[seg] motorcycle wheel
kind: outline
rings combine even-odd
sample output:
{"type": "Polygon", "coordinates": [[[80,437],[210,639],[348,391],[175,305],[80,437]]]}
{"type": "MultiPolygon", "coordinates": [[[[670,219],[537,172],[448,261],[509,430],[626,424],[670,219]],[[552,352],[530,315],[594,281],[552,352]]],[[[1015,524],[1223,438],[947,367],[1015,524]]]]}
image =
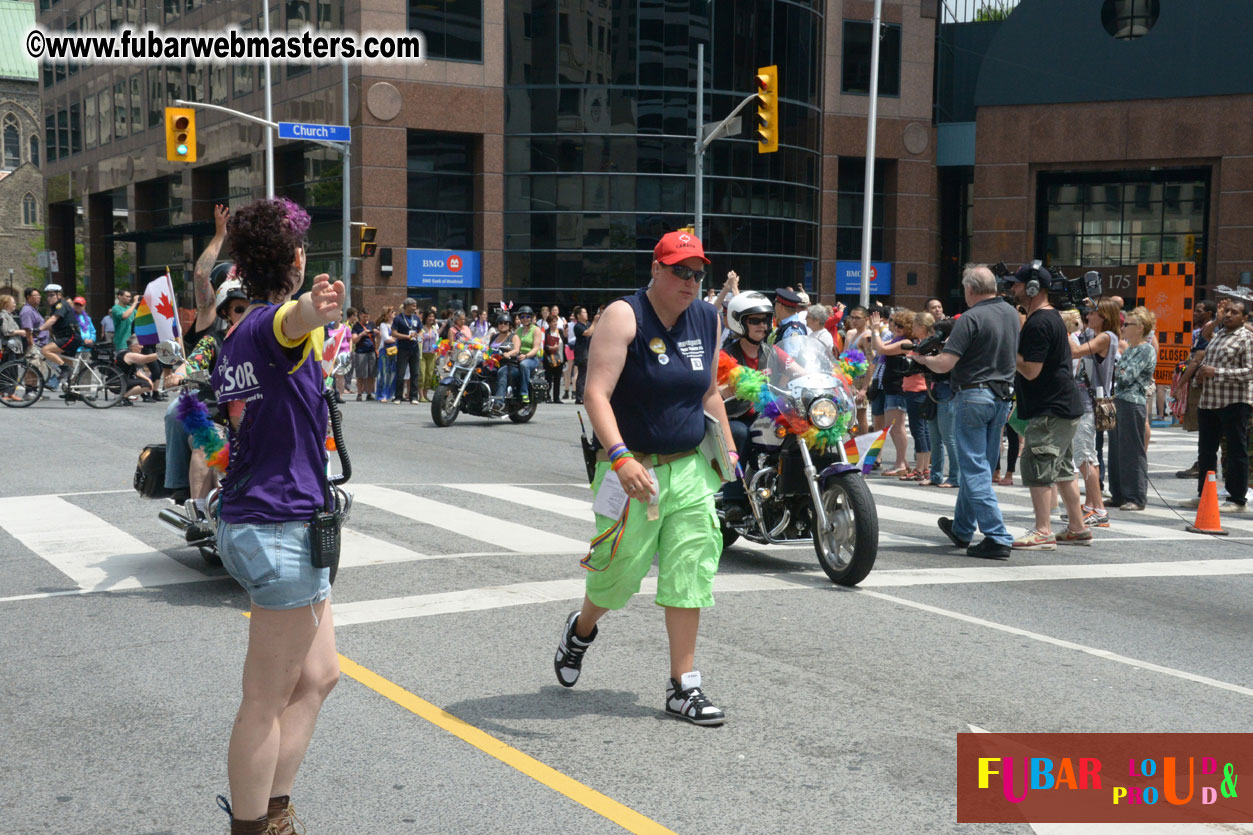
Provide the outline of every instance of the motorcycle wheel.
{"type": "Polygon", "coordinates": [[[449,387],[441,385],[437,387],[431,399],[431,408],[432,418],[435,424],[440,427],[446,427],[452,425],[458,417],[459,412],[457,408],[453,406],[455,396],[449,387]]]}
{"type": "Polygon", "coordinates": [[[203,545],[199,547],[199,552],[201,557],[205,563],[211,566],[218,567],[222,566],[222,561],[220,555],[218,554],[215,546],[207,546],[203,545]]]}
{"type": "Polygon", "coordinates": [[[514,423],[519,424],[526,423],[533,417],[537,410],[538,403],[533,393],[532,398],[529,403],[522,405],[512,405],[509,410],[508,415],[509,419],[514,423]]]}
{"type": "Polygon", "coordinates": [[[860,473],[849,472],[836,475],[829,479],[821,494],[824,510],[831,528],[827,533],[820,532],[814,524],[813,541],[818,560],[823,570],[834,583],[846,586],[856,586],[870,573],[876,559],[879,533],[877,515],[872,495],[860,473]]]}
{"type": "Polygon", "coordinates": [[[729,528],[724,524],[720,523],[720,527],[722,538],[722,547],[724,550],[732,546],[740,537],[739,533],[729,528]]]}

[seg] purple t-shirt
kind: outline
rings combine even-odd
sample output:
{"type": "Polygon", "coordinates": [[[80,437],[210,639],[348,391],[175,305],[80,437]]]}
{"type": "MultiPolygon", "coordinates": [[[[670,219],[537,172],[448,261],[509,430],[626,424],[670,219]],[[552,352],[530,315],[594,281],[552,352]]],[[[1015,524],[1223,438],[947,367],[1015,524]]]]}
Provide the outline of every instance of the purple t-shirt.
{"type": "Polygon", "coordinates": [[[220,405],[242,400],[245,405],[238,429],[230,430],[229,466],[221,482],[222,499],[220,518],[229,523],[265,524],[309,519],[325,505],[325,440],[329,416],[322,394],[323,376],[320,363],[322,328],[317,329],[290,348],[280,344],[274,323],[280,307],[272,306],[251,312],[224,340],[220,358],[211,378],[220,405]]]}

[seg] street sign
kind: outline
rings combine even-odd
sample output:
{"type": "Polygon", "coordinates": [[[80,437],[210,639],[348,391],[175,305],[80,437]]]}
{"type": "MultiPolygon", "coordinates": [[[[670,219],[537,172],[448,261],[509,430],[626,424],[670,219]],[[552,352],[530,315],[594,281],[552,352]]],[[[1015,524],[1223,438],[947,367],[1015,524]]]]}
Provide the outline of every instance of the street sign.
{"type": "MultiPolygon", "coordinates": [[[[860,279],[861,265],[859,261],[836,261],[836,293],[842,295],[860,294],[861,283],[860,279]]],[[[891,282],[892,264],[888,262],[872,262],[870,266],[870,295],[891,295],[891,282]]]]}
{"type": "Polygon", "coordinates": [[[351,138],[351,130],[349,126],[285,122],[279,122],[278,138],[305,140],[317,140],[339,142],[349,142],[351,138]]]}
{"type": "Polygon", "coordinates": [[[455,251],[420,249],[406,249],[407,284],[411,286],[443,288],[477,288],[481,286],[480,255],[477,251],[455,251]]]}
{"type": "Polygon", "coordinates": [[[49,270],[54,273],[59,272],[59,260],[57,251],[48,251],[49,265],[49,270]]]}

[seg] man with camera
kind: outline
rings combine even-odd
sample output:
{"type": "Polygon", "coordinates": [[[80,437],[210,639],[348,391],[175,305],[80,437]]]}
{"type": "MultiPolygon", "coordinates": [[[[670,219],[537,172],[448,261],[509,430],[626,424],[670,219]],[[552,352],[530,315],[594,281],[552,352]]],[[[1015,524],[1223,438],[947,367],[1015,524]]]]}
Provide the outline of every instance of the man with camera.
{"type": "Polygon", "coordinates": [[[1007,560],[1014,540],[1006,528],[992,485],[992,466],[998,454],[1001,434],[1009,411],[1015,367],[1014,347],[1017,341],[1019,322],[1016,310],[997,296],[996,277],[986,265],[970,264],[963,271],[962,284],[968,309],[958,320],[939,355],[912,357],[935,373],[951,373],[955,411],[953,425],[961,476],[953,519],[940,517],[938,525],[955,547],[964,548],[969,556],[1007,560]],[[977,527],[986,537],[976,545],[970,544],[977,527]]]}
{"type": "Polygon", "coordinates": [[[1084,409],[1073,373],[1070,343],[1065,324],[1051,300],[1066,296],[1065,279],[1052,274],[1038,259],[1006,278],[1016,301],[1027,310],[1027,318],[1019,334],[1015,383],[1018,394],[1018,417],[1027,422],[1020,465],[1023,482],[1030,490],[1036,526],[1014,541],[1013,548],[1028,550],[1055,550],[1058,542],[1089,545],[1093,533],[1084,525],[1080,493],[1073,463],[1073,441],[1084,409]],[[1058,534],[1052,533],[1050,517],[1055,501],[1053,490],[1056,485],[1067,508],[1068,529],[1058,534]]]}

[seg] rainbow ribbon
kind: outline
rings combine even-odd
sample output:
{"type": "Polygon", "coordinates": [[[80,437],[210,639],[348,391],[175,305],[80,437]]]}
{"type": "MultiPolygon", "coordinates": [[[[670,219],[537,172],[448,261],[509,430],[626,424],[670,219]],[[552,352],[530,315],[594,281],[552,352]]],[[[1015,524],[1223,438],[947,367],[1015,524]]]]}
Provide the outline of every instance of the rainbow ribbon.
{"type": "MultiPolygon", "coordinates": [[[[851,413],[841,413],[833,425],[825,430],[814,426],[804,417],[795,413],[788,403],[774,394],[769,387],[766,375],[760,371],[742,366],[726,353],[722,352],[719,357],[718,376],[718,386],[732,386],[736,398],[750,402],[759,414],[771,419],[775,426],[801,438],[809,448],[820,452],[840,444],[853,418],[851,413]]],[[[851,384],[846,372],[841,369],[835,374],[847,384],[851,384]]],[[[865,358],[861,355],[861,362],[865,364],[865,358]]]]}

